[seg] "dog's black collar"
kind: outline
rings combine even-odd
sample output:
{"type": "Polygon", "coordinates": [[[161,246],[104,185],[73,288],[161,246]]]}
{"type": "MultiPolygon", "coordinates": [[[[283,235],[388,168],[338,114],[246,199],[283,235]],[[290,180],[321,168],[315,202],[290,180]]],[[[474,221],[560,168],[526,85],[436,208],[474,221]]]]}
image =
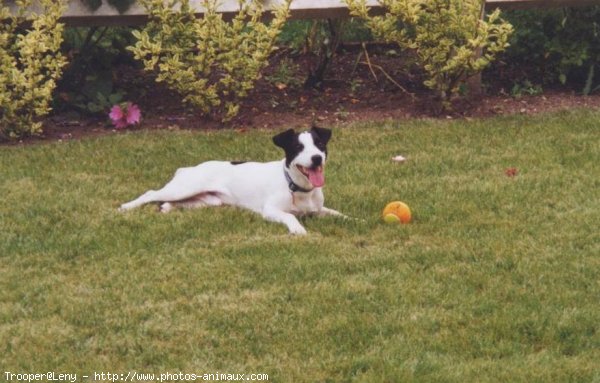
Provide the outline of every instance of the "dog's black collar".
{"type": "Polygon", "coordinates": [[[292,179],[287,170],[284,167],[284,174],[286,179],[288,183],[288,186],[291,192],[300,192],[305,193],[310,192],[313,190],[311,189],[307,189],[303,188],[295,183],[292,179]]]}

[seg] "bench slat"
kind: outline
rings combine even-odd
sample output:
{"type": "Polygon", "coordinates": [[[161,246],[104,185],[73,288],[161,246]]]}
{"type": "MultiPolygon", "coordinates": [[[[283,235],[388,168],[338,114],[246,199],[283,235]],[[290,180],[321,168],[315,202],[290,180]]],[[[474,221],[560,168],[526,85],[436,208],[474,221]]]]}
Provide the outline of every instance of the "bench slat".
{"type": "MultiPolygon", "coordinates": [[[[100,8],[93,13],[78,0],[71,0],[62,20],[68,25],[75,26],[97,26],[138,25],[144,23],[146,19],[144,8],[137,3],[131,6],[129,10],[123,14],[119,14],[117,10],[104,2],[100,8]]],[[[348,11],[343,0],[293,0],[291,7],[291,17],[295,19],[341,17],[348,17],[348,11]]],[[[545,8],[567,6],[582,6],[600,4],[600,0],[487,0],[486,8],[491,9],[498,7],[505,9],[545,8]]],[[[234,14],[237,9],[238,0],[224,0],[219,8],[220,12],[227,14],[234,14]]],[[[202,14],[201,0],[191,0],[191,4],[202,14]]],[[[368,4],[374,7],[378,5],[377,0],[368,0],[368,4]]],[[[277,0],[267,1],[267,10],[270,4],[277,3],[277,0]]]]}

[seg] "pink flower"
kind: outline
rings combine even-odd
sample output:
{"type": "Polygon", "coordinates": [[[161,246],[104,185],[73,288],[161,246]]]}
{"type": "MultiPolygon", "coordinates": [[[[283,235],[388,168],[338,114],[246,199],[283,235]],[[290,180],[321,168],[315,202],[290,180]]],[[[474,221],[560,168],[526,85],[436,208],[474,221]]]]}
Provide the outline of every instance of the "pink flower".
{"type": "Polygon", "coordinates": [[[141,111],[137,105],[130,103],[128,103],[127,108],[126,122],[131,125],[137,124],[140,122],[141,116],[141,111]]]}
{"type": "Polygon", "coordinates": [[[138,106],[129,102],[121,104],[117,104],[112,107],[109,114],[109,117],[113,123],[116,129],[122,129],[130,125],[134,125],[139,123],[141,118],[141,112],[138,106]]]}

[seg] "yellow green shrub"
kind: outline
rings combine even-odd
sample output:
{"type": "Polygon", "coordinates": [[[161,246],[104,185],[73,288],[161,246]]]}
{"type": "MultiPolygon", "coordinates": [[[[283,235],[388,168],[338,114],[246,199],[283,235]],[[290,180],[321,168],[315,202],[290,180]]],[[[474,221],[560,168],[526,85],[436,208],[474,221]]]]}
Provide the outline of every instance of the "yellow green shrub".
{"type": "Polygon", "coordinates": [[[261,1],[241,2],[239,11],[231,21],[225,21],[221,14],[217,13],[217,0],[203,0],[202,4],[206,10],[202,18],[196,18],[189,0],[142,0],[150,17],[149,23],[140,31],[133,32],[138,42],[131,48],[136,59],[141,60],[148,71],[157,71],[157,82],[163,82],[184,96],[184,101],[196,106],[205,114],[219,115],[225,120],[232,118],[238,113],[240,100],[246,97],[268,62],[268,58],[274,47],[275,40],[289,15],[289,0],[272,12],[272,19],[268,24],[261,21],[264,11],[261,1]]]}
{"type": "Polygon", "coordinates": [[[10,9],[4,1],[0,1],[0,78],[0,136],[12,138],[41,133],[41,123],[38,119],[47,114],[51,109],[49,105],[56,82],[62,73],[62,68],[67,62],[59,50],[62,40],[63,25],[59,21],[64,5],[64,1],[52,0],[36,0],[38,6],[34,9],[31,0],[15,0],[16,11],[10,9]]]}
{"type": "Polygon", "coordinates": [[[389,42],[398,44],[401,48],[415,51],[417,64],[424,70],[426,77],[424,84],[437,92],[446,107],[453,94],[457,92],[461,83],[470,77],[479,73],[493,61],[497,55],[508,47],[508,39],[513,30],[511,25],[500,18],[500,11],[496,10],[482,19],[483,0],[379,0],[386,13],[380,16],[371,16],[365,0],[345,0],[352,15],[364,19],[375,36],[389,42]]]}

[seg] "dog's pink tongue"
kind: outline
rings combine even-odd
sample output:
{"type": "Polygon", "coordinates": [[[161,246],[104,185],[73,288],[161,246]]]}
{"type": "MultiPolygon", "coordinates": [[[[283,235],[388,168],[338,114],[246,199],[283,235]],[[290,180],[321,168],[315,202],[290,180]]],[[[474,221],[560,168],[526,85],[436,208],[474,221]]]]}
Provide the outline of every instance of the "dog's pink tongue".
{"type": "Polygon", "coordinates": [[[321,187],[324,185],[325,181],[324,176],[323,169],[324,168],[320,167],[316,169],[307,169],[310,183],[315,187],[321,187]]]}

